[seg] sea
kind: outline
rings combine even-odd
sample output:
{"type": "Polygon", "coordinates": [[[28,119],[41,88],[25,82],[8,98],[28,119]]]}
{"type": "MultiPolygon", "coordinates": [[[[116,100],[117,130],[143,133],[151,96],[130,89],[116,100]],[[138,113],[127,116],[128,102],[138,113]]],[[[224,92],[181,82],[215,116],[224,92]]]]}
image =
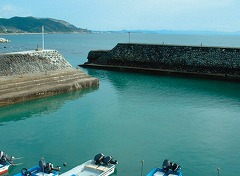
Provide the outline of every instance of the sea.
{"type": "MultiPolygon", "coordinates": [[[[91,76],[96,77],[100,80],[100,86],[87,89],[36,100],[29,101],[0,108],[0,150],[16,158],[15,165],[10,168],[8,175],[13,175],[20,172],[22,168],[28,168],[38,165],[38,161],[43,157],[46,161],[62,167],[61,172],[66,171],[94,157],[97,153],[102,153],[106,156],[111,156],[119,162],[113,175],[124,176],[144,176],[154,168],[161,167],[164,160],[168,159],[174,163],[178,163],[184,176],[238,176],[240,167],[240,83],[214,80],[132,73],[80,68],[91,76]],[[63,163],[67,164],[64,168],[63,163]]],[[[118,43],[130,43],[171,44],[181,45],[208,46],[240,47],[240,36],[228,35],[207,35],[173,34],[121,33],[90,33],[86,34],[44,34],[44,49],[57,49],[74,68],[87,61],[87,55],[90,50],[110,50],[118,43]]],[[[12,42],[0,44],[0,53],[30,50],[42,47],[42,34],[36,34],[32,35],[26,34],[20,35],[1,35],[12,42]]]]}

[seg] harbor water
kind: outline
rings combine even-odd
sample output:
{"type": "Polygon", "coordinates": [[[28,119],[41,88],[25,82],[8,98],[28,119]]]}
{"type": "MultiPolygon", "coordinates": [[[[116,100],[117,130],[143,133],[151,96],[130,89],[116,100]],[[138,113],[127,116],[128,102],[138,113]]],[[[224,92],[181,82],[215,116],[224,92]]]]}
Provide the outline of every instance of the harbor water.
{"type": "MultiPolygon", "coordinates": [[[[61,166],[63,172],[94,157],[98,153],[112,156],[120,162],[114,175],[123,176],[137,176],[146,175],[153,167],[161,167],[164,159],[168,159],[181,165],[184,176],[207,176],[218,175],[217,168],[220,168],[220,176],[237,176],[240,166],[239,138],[240,134],[240,83],[178,77],[107,71],[92,69],[82,69],[92,76],[99,78],[100,82],[99,87],[79,91],[26,102],[0,108],[0,128],[1,138],[0,149],[10,155],[23,158],[14,162],[23,164],[11,167],[8,175],[13,175],[22,169],[37,165],[39,160],[44,157],[46,161],[61,166]],[[64,162],[68,163],[66,167],[62,166],[64,162]]],[[[103,49],[111,49],[118,43],[130,42],[141,43],[193,45],[240,47],[240,36],[183,35],[139,34],[134,33],[129,37],[129,33],[99,33],[97,34],[45,34],[45,49],[57,49],[74,67],[87,61],[87,55],[90,50],[103,49]]],[[[0,53],[15,51],[33,50],[37,47],[41,47],[41,35],[9,35],[4,37],[12,42],[0,44],[0,53]]]]}

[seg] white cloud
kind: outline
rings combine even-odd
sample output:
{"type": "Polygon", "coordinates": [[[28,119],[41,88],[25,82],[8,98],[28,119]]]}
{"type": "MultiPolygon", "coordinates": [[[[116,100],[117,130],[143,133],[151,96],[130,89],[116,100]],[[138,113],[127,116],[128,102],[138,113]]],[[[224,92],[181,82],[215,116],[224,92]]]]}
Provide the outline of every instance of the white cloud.
{"type": "Polygon", "coordinates": [[[28,10],[21,9],[21,7],[17,7],[11,4],[6,4],[0,7],[0,17],[3,18],[10,18],[16,16],[30,16],[31,12],[30,14],[28,10]]]}
{"type": "Polygon", "coordinates": [[[16,8],[14,6],[10,5],[5,5],[1,7],[0,10],[1,18],[5,18],[10,16],[15,13],[16,13],[16,8]]]}

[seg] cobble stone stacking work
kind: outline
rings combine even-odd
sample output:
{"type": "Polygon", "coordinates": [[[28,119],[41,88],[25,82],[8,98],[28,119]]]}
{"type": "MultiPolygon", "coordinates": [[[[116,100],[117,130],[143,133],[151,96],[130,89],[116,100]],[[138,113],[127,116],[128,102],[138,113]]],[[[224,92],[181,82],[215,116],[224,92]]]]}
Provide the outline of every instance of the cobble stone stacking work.
{"type": "Polygon", "coordinates": [[[13,75],[17,75],[33,73],[34,73],[57,70],[66,68],[70,68],[72,67],[64,58],[64,57],[55,50],[45,50],[41,51],[35,51],[21,52],[4,54],[0,54],[0,75],[4,76],[13,75]]]}
{"type": "Polygon", "coordinates": [[[106,54],[111,50],[92,50],[94,51],[90,51],[88,54],[88,63],[90,63],[94,62],[99,58],[105,54],[106,54]]]}
{"type": "Polygon", "coordinates": [[[94,50],[88,57],[88,62],[82,65],[88,67],[94,66],[93,67],[101,66],[108,67],[112,66],[116,68],[131,68],[131,70],[136,67],[136,70],[144,70],[155,71],[159,70],[161,72],[190,75],[206,76],[214,78],[218,77],[222,77],[224,79],[229,79],[240,80],[240,48],[220,47],[192,46],[166,45],[137,44],[128,44],[118,44],[110,51],[99,56],[99,53],[94,56],[94,50]]]}
{"type": "Polygon", "coordinates": [[[17,53],[1,54],[0,57],[0,106],[3,106],[20,102],[33,99],[40,98],[62,93],[93,87],[99,85],[99,80],[96,78],[90,76],[79,69],[72,68],[72,67],[63,57],[63,56],[56,51],[52,50],[44,50],[42,51],[34,51],[17,53]]]}

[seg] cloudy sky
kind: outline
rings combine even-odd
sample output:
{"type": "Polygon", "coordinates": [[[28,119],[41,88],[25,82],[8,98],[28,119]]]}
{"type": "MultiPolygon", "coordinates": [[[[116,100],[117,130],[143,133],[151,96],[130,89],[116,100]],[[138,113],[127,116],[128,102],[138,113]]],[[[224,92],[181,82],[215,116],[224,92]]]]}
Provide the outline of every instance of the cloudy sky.
{"type": "Polygon", "coordinates": [[[240,0],[37,0],[0,0],[0,18],[10,18],[14,16],[20,16],[24,17],[28,16],[39,17],[47,17],[64,20],[78,27],[85,28],[92,30],[120,30],[124,29],[129,30],[134,30],[138,29],[143,30],[183,30],[206,31],[222,31],[231,32],[240,31],[240,0]]]}

